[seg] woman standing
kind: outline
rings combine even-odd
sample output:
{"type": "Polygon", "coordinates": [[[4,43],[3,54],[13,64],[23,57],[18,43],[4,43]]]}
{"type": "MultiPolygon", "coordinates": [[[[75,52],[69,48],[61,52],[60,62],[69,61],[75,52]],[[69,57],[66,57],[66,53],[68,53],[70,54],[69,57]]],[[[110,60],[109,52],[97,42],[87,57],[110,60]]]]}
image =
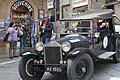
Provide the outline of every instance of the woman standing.
{"type": "Polygon", "coordinates": [[[16,26],[15,28],[15,24],[16,23],[12,22],[8,25],[10,26],[8,27],[7,31],[9,34],[9,35],[11,38],[9,52],[9,57],[12,58],[14,57],[16,53],[17,43],[18,40],[17,33],[18,32],[16,26]]]}

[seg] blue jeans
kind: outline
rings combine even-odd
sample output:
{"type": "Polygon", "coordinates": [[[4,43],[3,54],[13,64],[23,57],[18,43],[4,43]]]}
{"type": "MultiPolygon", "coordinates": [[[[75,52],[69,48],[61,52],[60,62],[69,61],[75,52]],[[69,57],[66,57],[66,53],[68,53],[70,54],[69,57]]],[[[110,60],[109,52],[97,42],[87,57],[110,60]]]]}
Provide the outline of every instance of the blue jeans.
{"type": "Polygon", "coordinates": [[[31,43],[33,49],[35,46],[35,40],[34,36],[31,36],[31,43]]]}
{"type": "Polygon", "coordinates": [[[20,37],[20,54],[24,54],[22,53],[25,52],[26,42],[26,38],[24,37],[20,37]]]}
{"type": "Polygon", "coordinates": [[[50,40],[50,38],[45,38],[45,43],[48,43],[50,40]]]}
{"type": "Polygon", "coordinates": [[[47,38],[41,37],[41,42],[43,42],[43,44],[48,43],[50,40],[50,38],[47,38]]]}

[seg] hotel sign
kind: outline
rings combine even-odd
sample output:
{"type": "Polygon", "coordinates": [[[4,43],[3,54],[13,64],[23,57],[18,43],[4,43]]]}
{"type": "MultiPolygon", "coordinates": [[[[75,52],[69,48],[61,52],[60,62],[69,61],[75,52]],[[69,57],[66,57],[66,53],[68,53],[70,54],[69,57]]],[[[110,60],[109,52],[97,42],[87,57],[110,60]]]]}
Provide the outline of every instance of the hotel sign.
{"type": "Polygon", "coordinates": [[[54,0],[48,0],[47,4],[48,8],[49,9],[54,8],[54,4],[53,6],[54,0]]]}
{"type": "Polygon", "coordinates": [[[31,5],[26,1],[16,1],[12,6],[11,8],[14,10],[15,10],[20,6],[25,6],[29,11],[29,12],[33,11],[33,9],[31,5]]]}
{"type": "Polygon", "coordinates": [[[72,6],[73,8],[83,6],[88,5],[88,0],[72,0],[72,6]]]}

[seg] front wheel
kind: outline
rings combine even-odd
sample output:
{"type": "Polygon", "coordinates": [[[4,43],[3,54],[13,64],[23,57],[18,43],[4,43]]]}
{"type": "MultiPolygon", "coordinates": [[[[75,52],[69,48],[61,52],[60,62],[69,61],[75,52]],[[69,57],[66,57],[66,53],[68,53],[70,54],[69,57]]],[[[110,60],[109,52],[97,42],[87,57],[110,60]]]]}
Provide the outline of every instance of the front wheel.
{"type": "Polygon", "coordinates": [[[33,66],[34,62],[34,58],[32,57],[25,57],[27,58],[23,58],[20,60],[19,67],[19,73],[22,79],[25,80],[40,80],[42,77],[44,73],[45,72],[36,72],[34,67],[33,66]]]}
{"type": "Polygon", "coordinates": [[[67,75],[69,80],[90,80],[93,74],[94,68],[94,64],[92,59],[89,54],[83,53],[82,55],[78,55],[74,60],[69,61],[67,71],[67,75]]]}

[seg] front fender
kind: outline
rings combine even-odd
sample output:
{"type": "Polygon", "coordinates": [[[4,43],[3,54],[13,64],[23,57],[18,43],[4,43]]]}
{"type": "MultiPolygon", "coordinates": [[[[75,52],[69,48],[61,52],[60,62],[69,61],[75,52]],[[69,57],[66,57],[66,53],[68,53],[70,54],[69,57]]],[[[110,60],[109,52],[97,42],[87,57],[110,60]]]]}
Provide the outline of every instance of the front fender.
{"type": "Polygon", "coordinates": [[[22,54],[22,57],[34,56],[39,56],[37,54],[30,52],[26,52],[22,54]]]}
{"type": "Polygon", "coordinates": [[[72,59],[76,57],[81,54],[87,53],[88,54],[89,54],[94,60],[95,56],[89,49],[85,48],[76,48],[71,51],[69,53],[66,57],[68,59],[72,59]]]}

